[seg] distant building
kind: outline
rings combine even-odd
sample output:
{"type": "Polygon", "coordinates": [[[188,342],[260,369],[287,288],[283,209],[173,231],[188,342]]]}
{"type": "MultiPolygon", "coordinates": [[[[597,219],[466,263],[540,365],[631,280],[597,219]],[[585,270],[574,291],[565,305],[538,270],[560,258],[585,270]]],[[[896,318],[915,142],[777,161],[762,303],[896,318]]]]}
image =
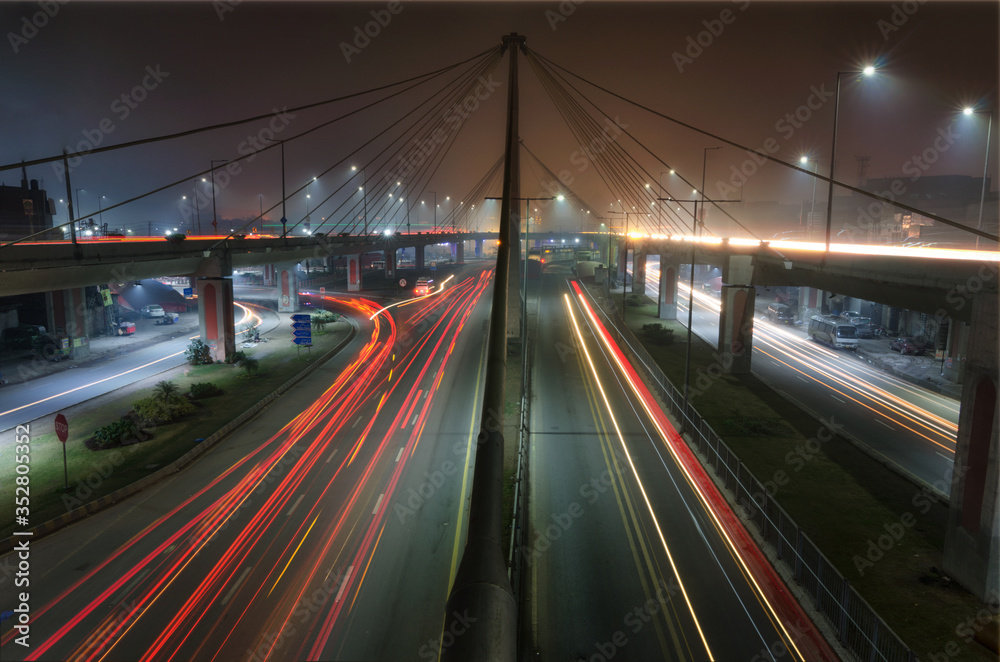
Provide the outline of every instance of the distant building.
{"type": "Polygon", "coordinates": [[[38,180],[23,178],[20,186],[10,186],[0,185],[0,240],[7,241],[24,237],[37,232],[52,228],[55,211],[55,203],[39,186],[38,180]]]}

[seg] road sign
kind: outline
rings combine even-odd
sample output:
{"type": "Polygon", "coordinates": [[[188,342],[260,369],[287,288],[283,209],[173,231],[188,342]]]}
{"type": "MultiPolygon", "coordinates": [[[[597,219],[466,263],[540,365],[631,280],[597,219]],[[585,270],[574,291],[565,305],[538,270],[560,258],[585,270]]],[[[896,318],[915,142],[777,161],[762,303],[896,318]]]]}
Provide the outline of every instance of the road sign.
{"type": "Polygon", "coordinates": [[[293,332],[293,337],[298,338],[302,338],[311,339],[311,331],[307,329],[295,329],[293,332]]]}
{"type": "Polygon", "coordinates": [[[59,413],[56,417],[54,423],[55,431],[60,442],[65,443],[68,437],[68,424],[67,420],[63,414],[59,413]]]}
{"type": "Polygon", "coordinates": [[[184,288],[183,291],[183,295],[185,298],[189,298],[193,297],[193,288],[188,287],[190,288],[184,288]]]}
{"type": "Polygon", "coordinates": [[[308,314],[292,314],[291,318],[293,322],[309,322],[311,316],[308,314]]]}
{"type": "Polygon", "coordinates": [[[311,338],[301,338],[297,337],[293,339],[293,343],[303,346],[312,346],[311,338]]]}
{"type": "Polygon", "coordinates": [[[405,278],[401,278],[399,281],[399,286],[402,287],[406,287],[407,283],[407,281],[405,278]]]}
{"type": "Polygon", "coordinates": [[[321,295],[325,295],[326,291],[326,288],[324,287],[320,287],[320,293],[321,295]]]}
{"type": "Polygon", "coordinates": [[[295,322],[291,325],[293,329],[300,330],[307,330],[311,329],[311,324],[308,322],[295,322]]]}

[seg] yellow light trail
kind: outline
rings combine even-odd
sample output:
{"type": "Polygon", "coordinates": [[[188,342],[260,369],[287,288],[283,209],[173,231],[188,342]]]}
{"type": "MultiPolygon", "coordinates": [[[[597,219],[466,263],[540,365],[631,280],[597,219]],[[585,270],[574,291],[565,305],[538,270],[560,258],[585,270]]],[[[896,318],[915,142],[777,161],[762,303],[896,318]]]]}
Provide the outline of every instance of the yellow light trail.
{"type": "Polygon", "coordinates": [[[582,334],[573,311],[568,293],[564,293],[565,301],[569,315],[580,345],[585,355],[595,382],[598,387],[607,412],[628,462],[635,480],[639,488],[648,511],[672,569],[701,640],[710,660],[715,659],[696,615],[694,609],[672,556],[659,523],[645,489],[640,479],[603,386],[598,376],[594,363],[584,342],[582,334]]]}
{"type": "Polygon", "coordinates": [[[318,519],[319,514],[317,514],[293,552],[288,561],[275,581],[268,593],[268,597],[276,586],[301,547],[305,540],[308,536],[312,528],[318,519]]]}
{"type": "MultiPolygon", "coordinates": [[[[740,553],[739,549],[726,530],[701,487],[690,473],[671,442],[659,419],[654,413],[645,398],[641,397],[639,389],[626,369],[617,353],[610,344],[610,340],[605,337],[603,333],[596,333],[617,365],[641,405],[674,459],[676,464],[680,469],[689,485],[700,501],[704,510],[711,518],[716,529],[729,548],[731,556],[739,563],[743,570],[744,575],[756,590],[759,599],[767,608],[771,615],[773,622],[779,627],[789,643],[800,659],[805,659],[762,589],[740,553]]],[[[583,306],[585,313],[596,327],[598,323],[589,306],[583,306]]],[[[635,469],[630,456],[628,458],[635,474],[635,469]]],[[[683,593],[683,586],[678,574],[678,581],[683,593]]],[[[652,510],[647,498],[647,504],[652,515],[652,510]]],[[[657,531],[661,531],[657,522],[657,531]]],[[[569,298],[567,293],[566,297],[568,305],[569,298]]],[[[642,495],[646,498],[644,489],[642,495]]],[[[639,480],[636,472],[636,480],[639,480]]],[[[581,292],[580,298],[584,297],[581,292]]],[[[576,323],[574,318],[574,328],[576,323]]],[[[602,388],[602,398],[604,393],[602,388]]],[[[685,600],[687,596],[685,591],[685,600]]]]}

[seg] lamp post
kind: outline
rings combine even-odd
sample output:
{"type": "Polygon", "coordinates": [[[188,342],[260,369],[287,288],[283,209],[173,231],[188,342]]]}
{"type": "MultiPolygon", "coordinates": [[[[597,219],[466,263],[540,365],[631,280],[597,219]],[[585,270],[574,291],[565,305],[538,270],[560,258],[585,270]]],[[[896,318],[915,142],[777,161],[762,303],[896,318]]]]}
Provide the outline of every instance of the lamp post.
{"type": "Polygon", "coordinates": [[[825,252],[829,253],[830,248],[832,225],[832,203],[833,197],[836,144],[837,138],[837,127],[839,112],[840,80],[841,75],[846,74],[862,74],[869,77],[875,73],[875,68],[870,65],[859,71],[838,71],[836,79],[835,105],[833,126],[831,156],[830,163],[830,177],[831,181],[828,190],[827,213],[825,236],[825,252]]]}
{"type": "MultiPolygon", "coordinates": [[[[978,218],[977,229],[982,230],[982,224],[984,204],[986,188],[990,150],[991,130],[993,114],[992,110],[986,111],[989,117],[987,130],[983,180],[982,184],[980,206],[978,218]]],[[[962,112],[968,116],[974,114],[975,110],[970,107],[966,107],[962,112]]],[[[979,249],[980,238],[977,234],[976,241],[976,249],[979,249]]]]}
{"type": "Polygon", "coordinates": [[[214,180],[214,171],[216,163],[228,163],[228,160],[210,160],[211,172],[212,199],[213,209],[213,218],[212,223],[213,227],[213,231],[216,235],[218,233],[217,226],[216,201],[216,192],[214,180]]]}
{"type": "MultiPolygon", "coordinates": [[[[812,198],[809,216],[806,223],[806,237],[809,238],[811,226],[813,220],[815,204],[816,184],[816,177],[813,177],[813,183],[812,198]]],[[[804,155],[800,157],[800,162],[804,165],[810,163],[810,159],[804,155]]],[[[818,164],[814,163],[813,169],[815,173],[818,164]]]]}

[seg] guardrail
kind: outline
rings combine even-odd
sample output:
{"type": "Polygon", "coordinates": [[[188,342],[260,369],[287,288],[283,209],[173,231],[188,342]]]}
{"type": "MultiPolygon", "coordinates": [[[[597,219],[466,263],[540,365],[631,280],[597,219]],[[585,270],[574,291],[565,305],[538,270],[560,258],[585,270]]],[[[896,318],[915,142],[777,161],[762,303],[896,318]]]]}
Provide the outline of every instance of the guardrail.
{"type": "Polygon", "coordinates": [[[809,595],[815,612],[823,616],[839,643],[860,662],[916,662],[916,656],[859,594],[772,497],[762,484],[738,458],[690,403],[684,412],[682,392],[673,385],[631,331],[623,324],[613,301],[607,301],[612,313],[597,305],[608,323],[607,329],[622,349],[632,355],[633,363],[640,364],[674,417],[682,423],[689,436],[684,436],[704,466],[713,470],[724,489],[722,493],[762,550],[771,550],[772,563],[809,595]]]}

